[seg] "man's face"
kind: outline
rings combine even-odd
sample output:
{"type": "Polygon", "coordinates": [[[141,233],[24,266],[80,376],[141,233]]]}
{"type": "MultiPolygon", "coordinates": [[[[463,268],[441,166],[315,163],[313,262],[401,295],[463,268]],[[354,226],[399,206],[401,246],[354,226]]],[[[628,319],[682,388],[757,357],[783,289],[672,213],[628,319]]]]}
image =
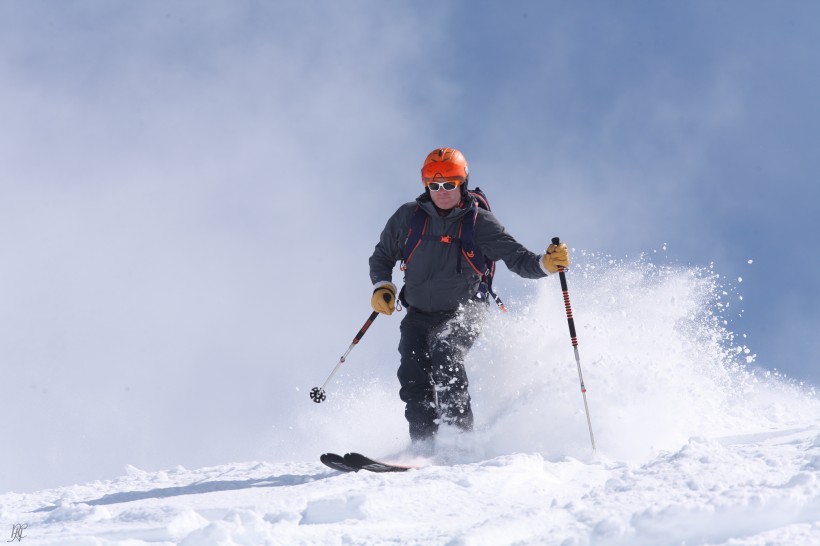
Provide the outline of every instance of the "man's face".
{"type": "MultiPolygon", "coordinates": [[[[433,203],[440,209],[445,210],[449,210],[458,205],[461,200],[461,191],[460,187],[461,181],[458,181],[459,185],[450,190],[445,189],[443,184],[439,183],[432,186],[428,185],[433,203]],[[435,190],[433,188],[437,186],[439,189],[435,190]]],[[[450,186],[453,184],[448,184],[446,185],[450,186]]]]}

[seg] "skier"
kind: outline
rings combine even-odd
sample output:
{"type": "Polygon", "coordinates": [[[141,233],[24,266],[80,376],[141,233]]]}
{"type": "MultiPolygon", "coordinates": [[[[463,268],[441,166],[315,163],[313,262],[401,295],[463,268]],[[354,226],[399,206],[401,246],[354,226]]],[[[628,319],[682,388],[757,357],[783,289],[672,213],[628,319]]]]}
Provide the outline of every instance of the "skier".
{"type": "Polygon", "coordinates": [[[454,148],[437,148],[426,157],[421,172],[424,191],[415,201],[404,204],[389,218],[369,262],[373,290],[371,305],[376,312],[390,315],[396,310],[396,297],[408,312],[400,324],[400,364],[397,374],[412,442],[421,452],[429,451],[441,421],[465,432],[473,429],[473,418],[464,363],[465,356],[478,336],[488,300],[486,272],[469,261],[476,252],[491,260],[502,260],[510,270],[524,278],[541,278],[570,265],[566,244],[550,245],[542,256],[531,252],[509,235],[492,213],[477,206],[476,199],[468,190],[468,164],[463,154],[454,148]],[[405,283],[400,293],[392,280],[392,271],[399,260],[405,275],[405,283]]]}

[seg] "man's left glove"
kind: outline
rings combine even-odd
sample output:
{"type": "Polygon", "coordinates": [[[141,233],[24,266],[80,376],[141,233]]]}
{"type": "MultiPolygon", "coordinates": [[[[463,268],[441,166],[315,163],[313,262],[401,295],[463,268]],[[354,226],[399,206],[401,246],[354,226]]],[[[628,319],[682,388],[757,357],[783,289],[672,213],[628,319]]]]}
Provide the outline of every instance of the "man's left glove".
{"type": "Polygon", "coordinates": [[[568,248],[564,243],[549,245],[543,257],[543,265],[546,270],[551,273],[554,273],[558,271],[560,267],[569,267],[570,263],[568,248]]]}
{"type": "Polygon", "coordinates": [[[382,314],[391,315],[395,309],[395,301],[396,287],[391,283],[380,285],[374,291],[371,300],[371,305],[374,310],[382,314]]]}

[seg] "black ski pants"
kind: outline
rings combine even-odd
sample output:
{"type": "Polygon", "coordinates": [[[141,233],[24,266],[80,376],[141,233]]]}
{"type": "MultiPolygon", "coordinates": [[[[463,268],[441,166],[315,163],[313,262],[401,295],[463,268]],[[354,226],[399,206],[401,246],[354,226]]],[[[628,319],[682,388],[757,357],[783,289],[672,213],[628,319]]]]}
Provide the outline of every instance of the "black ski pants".
{"type": "Polygon", "coordinates": [[[400,397],[405,403],[405,416],[409,425],[410,438],[414,441],[430,439],[435,435],[441,422],[455,426],[464,431],[472,430],[473,419],[464,360],[480,332],[486,304],[477,302],[470,302],[458,310],[428,313],[408,307],[407,314],[401,322],[399,350],[401,358],[397,375],[401,386],[400,397]]]}

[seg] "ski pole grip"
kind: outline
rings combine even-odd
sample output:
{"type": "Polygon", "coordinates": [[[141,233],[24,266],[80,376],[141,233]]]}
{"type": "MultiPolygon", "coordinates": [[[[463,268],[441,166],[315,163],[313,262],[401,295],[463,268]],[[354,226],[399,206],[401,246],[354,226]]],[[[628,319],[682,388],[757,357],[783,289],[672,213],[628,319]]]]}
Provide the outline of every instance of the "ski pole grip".
{"type": "MultiPolygon", "coordinates": [[[[566,295],[568,289],[567,286],[565,274],[565,269],[567,269],[560,265],[558,270],[559,274],[559,277],[561,284],[562,289],[566,295]]],[[[556,245],[560,245],[560,238],[556,236],[551,239],[552,244],[556,245]]],[[[571,330],[575,327],[570,326],[571,330]]]]}

